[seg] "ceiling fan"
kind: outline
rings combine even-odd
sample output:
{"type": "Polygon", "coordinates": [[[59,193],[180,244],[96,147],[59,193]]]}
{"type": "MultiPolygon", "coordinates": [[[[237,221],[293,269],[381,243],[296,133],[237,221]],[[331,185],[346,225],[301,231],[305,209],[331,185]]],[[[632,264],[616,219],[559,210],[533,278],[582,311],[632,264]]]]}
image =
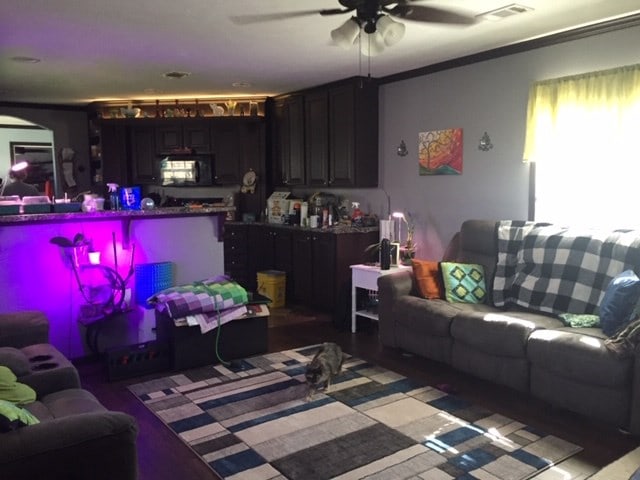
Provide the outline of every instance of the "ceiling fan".
{"type": "Polygon", "coordinates": [[[343,8],[336,8],[316,10],[306,10],[265,14],[243,15],[230,17],[233,22],[241,25],[313,15],[329,16],[350,13],[355,13],[344,24],[331,32],[331,37],[335,43],[345,48],[349,48],[363,31],[365,42],[361,42],[361,50],[363,54],[371,56],[381,53],[385,46],[390,46],[398,42],[404,35],[405,27],[402,23],[395,21],[391,17],[419,22],[462,25],[470,25],[476,22],[476,18],[453,10],[416,4],[419,0],[337,0],[343,8]]]}

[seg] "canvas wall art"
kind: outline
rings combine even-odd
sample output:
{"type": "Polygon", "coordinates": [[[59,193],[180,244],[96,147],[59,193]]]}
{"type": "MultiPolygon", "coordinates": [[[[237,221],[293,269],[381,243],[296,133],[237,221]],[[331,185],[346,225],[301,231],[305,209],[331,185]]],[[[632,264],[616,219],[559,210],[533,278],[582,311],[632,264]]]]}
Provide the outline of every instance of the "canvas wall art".
{"type": "Polygon", "coordinates": [[[453,128],[451,129],[439,130],[419,133],[419,141],[418,145],[419,159],[419,175],[458,175],[462,173],[463,157],[463,133],[462,128],[453,128]]]}

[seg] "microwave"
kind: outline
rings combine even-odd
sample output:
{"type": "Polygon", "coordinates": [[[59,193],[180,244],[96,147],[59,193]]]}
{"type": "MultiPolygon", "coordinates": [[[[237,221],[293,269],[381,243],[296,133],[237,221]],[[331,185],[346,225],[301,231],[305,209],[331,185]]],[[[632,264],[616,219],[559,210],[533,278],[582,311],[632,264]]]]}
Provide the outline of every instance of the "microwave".
{"type": "Polygon", "coordinates": [[[158,169],[160,182],[160,186],[184,187],[195,186],[209,186],[213,185],[213,159],[212,155],[204,154],[171,154],[161,156],[158,169]]]}

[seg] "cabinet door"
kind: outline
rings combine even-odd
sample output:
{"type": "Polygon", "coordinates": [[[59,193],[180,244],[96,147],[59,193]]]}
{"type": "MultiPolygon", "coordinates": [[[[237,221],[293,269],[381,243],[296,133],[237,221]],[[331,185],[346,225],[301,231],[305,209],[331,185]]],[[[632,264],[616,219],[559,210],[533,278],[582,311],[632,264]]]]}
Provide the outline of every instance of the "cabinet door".
{"type": "Polygon", "coordinates": [[[329,133],[329,152],[330,172],[329,185],[333,187],[348,187],[355,186],[354,172],[355,150],[355,141],[354,137],[355,127],[355,109],[354,86],[349,84],[331,89],[329,95],[330,128],[329,133]]]}
{"type": "Polygon", "coordinates": [[[276,101],[274,114],[275,120],[275,162],[274,169],[276,173],[274,180],[275,185],[301,185],[305,183],[304,158],[304,118],[303,114],[304,106],[302,96],[293,96],[276,101]]]}
{"type": "Polygon", "coordinates": [[[187,119],[188,123],[183,126],[183,147],[189,148],[193,149],[196,153],[211,153],[210,132],[208,123],[200,121],[191,121],[187,119]]]}
{"type": "Polygon", "coordinates": [[[312,274],[313,288],[312,305],[320,310],[331,311],[334,309],[336,300],[335,261],[336,254],[335,245],[335,239],[336,235],[330,234],[313,234],[312,239],[312,253],[313,259],[312,274]]]}
{"type": "Polygon", "coordinates": [[[307,231],[301,231],[293,233],[293,263],[292,268],[295,281],[293,285],[293,297],[295,301],[305,304],[311,304],[313,299],[313,279],[311,273],[313,265],[312,242],[312,234],[307,231]]]}
{"type": "Polygon", "coordinates": [[[112,124],[106,125],[103,123],[100,129],[101,156],[103,181],[106,183],[116,183],[120,185],[127,185],[129,181],[127,173],[127,143],[126,128],[124,125],[112,124]]]}
{"type": "Polygon", "coordinates": [[[131,128],[131,145],[132,159],[131,157],[132,182],[138,184],[151,184],[156,182],[156,166],[155,129],[152,127],[142,127],[136,126],[131,128]]]}
{"type": "Polygon", "coordinates": [[[214,179],[216,184],[222,185],[237,184],[241,183],[242,167],[240,163],[240,147],[238,123],[232,120],[227,122],[224,118],[222,122],[217,122],[211,129],[211,133],[214,156],[214,179]]]}
{"type": "Polygon", "coordinates": [[[176,122],[172,122],[165,125],[159,126],[156,129],[156,137],[157,153],[167,153],[173,150],[183,148],[183,133],[182,126],[176,122]]]}
{"type": "Polygon", "coordinates": [[[241,224],[232,224],[226,223],[224,226],[224,232],[223,236],[224,244],[224,272],[245,288],[249,288],[248,255],[248,233],[247,235],[248,226],[241,224]]]}
{"type": "Polygon", "coordinates": [[[294,277],[293,272],[292,238],[292,233],[290,230],[282,229],[273,229],[274,262],[272,268],[286,273],[286,292],[287,298],[291,298],[293,294],[294,277]]]}
{"type": "Polygon", "coordinates": [[[328,111],[328,96],[326,91],[310,94],[305,96],[305,151],[306,163],[307,185],[323,187],[328,186],[329,178],[329,152],[328,111]]]}

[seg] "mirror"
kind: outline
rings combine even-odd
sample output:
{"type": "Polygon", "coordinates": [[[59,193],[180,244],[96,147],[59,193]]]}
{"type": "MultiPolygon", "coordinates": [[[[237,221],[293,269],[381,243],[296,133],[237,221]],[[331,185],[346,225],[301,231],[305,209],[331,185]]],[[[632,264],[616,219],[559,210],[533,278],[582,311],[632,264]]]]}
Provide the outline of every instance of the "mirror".
{"type": "Polygon", "coordinates": [[[10,142],[11,164],[13,165],[22,161],[27,161],[29,165],[27,182],[37,187],[40,192],[45,192],[45,184],[48,180],[55,184],[54,155],[52,143],[36,142],[10,142]]]}
{"type": "Polygon", "coordinates": [[[26,182],[37,186],[38,190],[44,194],[44,186],[47,179],[53,180],[54,192],[59,192],[58,177],[53,131],[24,119],[11,116],[0,115],[0,177],[4,182],[8,177],[8,171],[13,164],[24,159],[30,163],[29,173],[26,182]]]}

